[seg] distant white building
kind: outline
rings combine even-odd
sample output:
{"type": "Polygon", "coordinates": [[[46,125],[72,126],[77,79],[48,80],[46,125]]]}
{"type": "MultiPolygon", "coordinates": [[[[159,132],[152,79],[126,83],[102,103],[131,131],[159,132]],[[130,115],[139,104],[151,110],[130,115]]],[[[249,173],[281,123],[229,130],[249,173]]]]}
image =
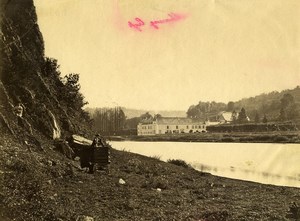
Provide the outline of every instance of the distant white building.
{"type": "MultiPolygon", "coordinates": [[[[223,111],[219,113],[218,118],[219,123],[223,124],[226,123],[230,123],[232,122],[234,117],[232,112],[229,112],[223,111]]],[[[236,113],[236,120],[238,116],[238,113],[236,113]]]]}
{"type": "MultiPolygon", "coordinates": [[[[233,122],[235,118],[237,121],[239,113],[237,112],[229,112],[223,111],[221,112],[220,112],[218,116],[218,120],[220,124],[229,123],[233,122]]],[[[247,115],[247,121],[250,121],[249,117],[247,115]]]]}
{"type": "Polygon", "coordinates": [[[147,119],[140,122],[137,127],[137,134],[140,136],[150,135],[165,134],[170,134],[189,133],[202,132],[206,132],[206,123],[197,119],[186,118],[172,117],[159,117],[158,119],[152,120],[153,119],[147,120],[147,119]]]}

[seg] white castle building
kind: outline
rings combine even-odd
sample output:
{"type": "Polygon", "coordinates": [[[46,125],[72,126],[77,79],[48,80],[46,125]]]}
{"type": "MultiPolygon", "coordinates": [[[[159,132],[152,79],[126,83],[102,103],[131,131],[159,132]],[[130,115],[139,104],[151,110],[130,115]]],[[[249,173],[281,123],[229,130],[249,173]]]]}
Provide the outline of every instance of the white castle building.
{"type": "Polygon", "coordinates": [[[150,135],[165,134],[172,134],[187,133],[206,132],[206,126],[205,122],[199,120],[199,119],[172,117],[160,117],[154,120],[150,119],[143,120],[138,124],[137,129],[137,134],[140,136],[150,135]]]}

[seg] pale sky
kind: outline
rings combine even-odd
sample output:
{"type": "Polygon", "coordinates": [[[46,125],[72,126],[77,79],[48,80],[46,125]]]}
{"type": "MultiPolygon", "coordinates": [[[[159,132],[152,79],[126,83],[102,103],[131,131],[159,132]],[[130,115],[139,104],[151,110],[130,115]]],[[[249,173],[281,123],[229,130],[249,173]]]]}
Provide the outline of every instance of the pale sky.
{"type": "Polygon", "coordinates": [[[36,6],[39,25],[44,38],[46,56],[58,59],[62,74],[79,73],[82,92],[91,107],[113,106],[117,105],[133,108],[152,110],[187,110],[190,105],[203,101],[217,101],[224,102],[233,101],[275,90],[291,89],[300,84],[300,0],[294,0],[105,0],[34,0],[36,6]],[[159,30],[150,26],[150,21],[170,19],[169,13],[176,13],[184,18],[158,25],[159,30]],[[137,23],[136,16],[142,20],[141,32],[129,27],[127,22],[137,23]]]}

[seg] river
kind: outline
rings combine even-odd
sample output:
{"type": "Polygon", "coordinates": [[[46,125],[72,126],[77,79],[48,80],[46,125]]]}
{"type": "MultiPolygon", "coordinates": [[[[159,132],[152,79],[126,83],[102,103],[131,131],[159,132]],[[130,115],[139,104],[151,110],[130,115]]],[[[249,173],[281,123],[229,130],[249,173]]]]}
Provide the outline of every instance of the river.
{"type": "Polygon", "coordinates": [[[267,184],[271,184],[285,186],[300,187],[300,145],[294,144],[268,144],[246,143],[203,143],[181,142],[143,142],[125,141],[117,142],[110,142],[114,149],[124,150],[152,157],[157,156],[164,161],[171,159],[181,159],[192,165],[195,169],[224,177],[252,181],[267,184]]]}

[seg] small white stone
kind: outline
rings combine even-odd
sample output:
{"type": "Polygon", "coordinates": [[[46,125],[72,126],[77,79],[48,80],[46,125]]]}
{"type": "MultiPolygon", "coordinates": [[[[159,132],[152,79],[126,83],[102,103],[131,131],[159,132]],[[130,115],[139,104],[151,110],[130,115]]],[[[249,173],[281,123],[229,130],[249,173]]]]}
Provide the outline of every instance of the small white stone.
{"type": "Polygon", "coordinates": [[[78,216],[76,220],[77,221],[94,221],[93,217],[81,215],[82,216],[78,216]]]}
{"type": "Polygon", "coordinates": [[[124,185],[126,183],[121,177],[119,180],[119,184],[124,185]]]}

